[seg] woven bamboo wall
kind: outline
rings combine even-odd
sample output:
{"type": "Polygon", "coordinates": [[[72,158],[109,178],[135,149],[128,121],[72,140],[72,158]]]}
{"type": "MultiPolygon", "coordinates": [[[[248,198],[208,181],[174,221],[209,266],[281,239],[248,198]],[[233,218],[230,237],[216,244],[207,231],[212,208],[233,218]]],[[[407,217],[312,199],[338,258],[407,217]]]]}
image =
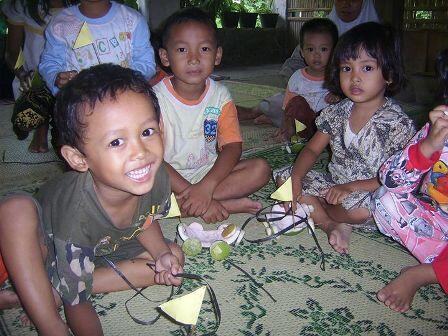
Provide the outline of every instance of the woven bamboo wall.
{"type": "Polygon", "coordinates": [[[306,21],[314,17],[326,17],[331,10],[333,4],[333,0],[287,0],[287,23],[291,41],[290,40],[290,45],[294,46],[297,45],[299,38],[299,33],[302,26],[306,21]]]}
{"type": "Polygon", "coordinates": [[[443,31],[448,32],[448,0],[405,0],[404,3],[403,24],[403,28],[405,31],[426,30],[443,31]],[[425,19],[421,17],[425,15],[425,19]]]}

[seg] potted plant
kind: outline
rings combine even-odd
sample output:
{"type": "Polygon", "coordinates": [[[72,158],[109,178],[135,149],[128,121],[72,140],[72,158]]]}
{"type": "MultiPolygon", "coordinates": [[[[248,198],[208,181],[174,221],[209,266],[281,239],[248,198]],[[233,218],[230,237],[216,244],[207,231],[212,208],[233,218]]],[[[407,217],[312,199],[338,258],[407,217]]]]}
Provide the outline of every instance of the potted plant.
{"type": "Polygon", "coordinates": [[[223,27],[226,28],[237,28],[239,20],[240,15],[239,12],[239,7],[237,3],[233,2],[233,0],[223,0],[222,2],[221,17],[221,22],[223,27]]]}
{"type": "Polygon", "coordinates": [[[249,12],[248,8],[246,5],[244,0],[241,0],[240,4],[239,5],[240,12],[239,23],[241,28],[255,28],[256,22],[258,15],[258,13],[249,12]]]}
{"type": "Polygon", "coordinates": [[[262,28],[275,28],[276,26],[279,14],[274,12],[273,9],[273,0],[267,0],[262,2],[259,6],[258,11],[262,28]]]}
{"type": "Polygon", "coordinates": [[[185,1],[184,5],[190,7],[198,7],[207,12],[214,22],[215,21],[216,21],[217,16],[221,13],[223,6],[223,1],[221,0],[188,0],[190,1],[185,1]]]}

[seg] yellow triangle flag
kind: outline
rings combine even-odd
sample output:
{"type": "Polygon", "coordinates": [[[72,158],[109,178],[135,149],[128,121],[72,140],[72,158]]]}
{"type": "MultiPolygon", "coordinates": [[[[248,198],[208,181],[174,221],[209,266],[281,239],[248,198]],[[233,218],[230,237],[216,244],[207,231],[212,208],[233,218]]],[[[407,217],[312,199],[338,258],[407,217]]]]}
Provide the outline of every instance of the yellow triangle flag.
{"type": "Polygon", "coordinates": [[[84,22],[76,39],[73,48],[74,49],[80,48],[93,43],[93,38],[87,24],[87,22],[84,22]]]}
{"type": "Polygon", "coordinates": [[[295,123],[296,133],[298,133],[306,129],[306,125],[297,120],[295,120],[295,123]]]}
{"type": "Polygon", "coordinates": [[[196,325],[200,310],[203,300],[205,294],[206,286],[203,286],[193,292],[178,298],[171,300],[160,305],[159,308],[165,312],[168,315],[178,322],[188,325],[196,325]]]}
{"type": "Polygon", "coordinates": [[[292,184],[291,177],[289,177],[270,197],[277,200],[285,202],[289,202],[292,201],[293,197],[292,192],[292,184]]]}
{"type": "Polygon", "coordinates": [[[164,218],[180,217],[181,215],[181,213],[176,199],[174,193],[172,193],[170,199],[170,208],[168,213],[164,218]]]}
{"type": "Polygon", "coordinates": [[[14,70],[18,69],[23,66],[25,62],[24,57],[22,50],[23,49],[20,49],[15,66],[14,65],[14,70]]]}

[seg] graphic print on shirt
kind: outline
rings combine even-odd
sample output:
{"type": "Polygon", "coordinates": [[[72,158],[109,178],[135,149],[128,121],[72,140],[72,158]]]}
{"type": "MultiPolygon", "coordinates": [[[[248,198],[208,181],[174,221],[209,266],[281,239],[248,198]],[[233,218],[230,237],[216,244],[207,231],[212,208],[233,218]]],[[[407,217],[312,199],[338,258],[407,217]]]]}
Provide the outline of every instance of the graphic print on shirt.
{"type": "Polygon", "coordinates": [[[123,49],[123,45],[126,50],[126,44],[131,42],[131,32],[119,32],[118,37],[114,36],[110,37],[102,37],[95,40],[90,44],[81,47],[74,50],[80,69],[84,69],[103,63],[113,62],[123,67],[130,68],[130,59],[131,57],[130,52],[125,52],[123,49]]]}
{"type": "Polygon", "coordinates": [[[210,156],[216,153],[217,129],[218,123],[218,119],[222,111],[218,108],[209,106],[205,108],[204,113],[204,118],[202,134],[197,134],[205,139],[202,141],[202,145],[199,152],[199,157],[197,157],[192,152],[188,155],[186,167],[188,169],[196,169],[201,167],[209,162],[210,156]]]}
{"type": "Polygon", "coordinates": [[[428,183],[427,189],[428,195],[442,207],[444,207],[445,212],[448,205],[448,167],[446,163],[440,160],[434,164],[430,176],[428,183]]]}

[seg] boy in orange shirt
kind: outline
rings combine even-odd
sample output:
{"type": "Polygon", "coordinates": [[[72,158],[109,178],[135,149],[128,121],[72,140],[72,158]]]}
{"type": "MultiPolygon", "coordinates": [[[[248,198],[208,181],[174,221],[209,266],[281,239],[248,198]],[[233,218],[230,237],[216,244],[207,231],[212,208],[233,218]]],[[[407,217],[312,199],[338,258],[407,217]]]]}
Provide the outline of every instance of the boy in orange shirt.
{"type": "Polygon", "coordinates": [[[164,159],[168,163],[172,189],[184,214],[190,216],[201,217],[207,222],[223,221],[231,213],[256,213],[261,207],[261,203],[248,199],[248,195],[258,190],[268,182],[270,177],[270,167],[264,159],[240,160],[242,149],[242,140],[235,106],[227,89],[209,78],[215,65],[219,65],[222,55],[222,48],[218,46],[215,25],[202,10],[191,8],[176,13],[167,19],[162,35],[162,47],[158,50],[163,65],[170,68],[174,76],[168,77],[154,87],[161,108],[163,137],[165,150],[164,159]]]}

